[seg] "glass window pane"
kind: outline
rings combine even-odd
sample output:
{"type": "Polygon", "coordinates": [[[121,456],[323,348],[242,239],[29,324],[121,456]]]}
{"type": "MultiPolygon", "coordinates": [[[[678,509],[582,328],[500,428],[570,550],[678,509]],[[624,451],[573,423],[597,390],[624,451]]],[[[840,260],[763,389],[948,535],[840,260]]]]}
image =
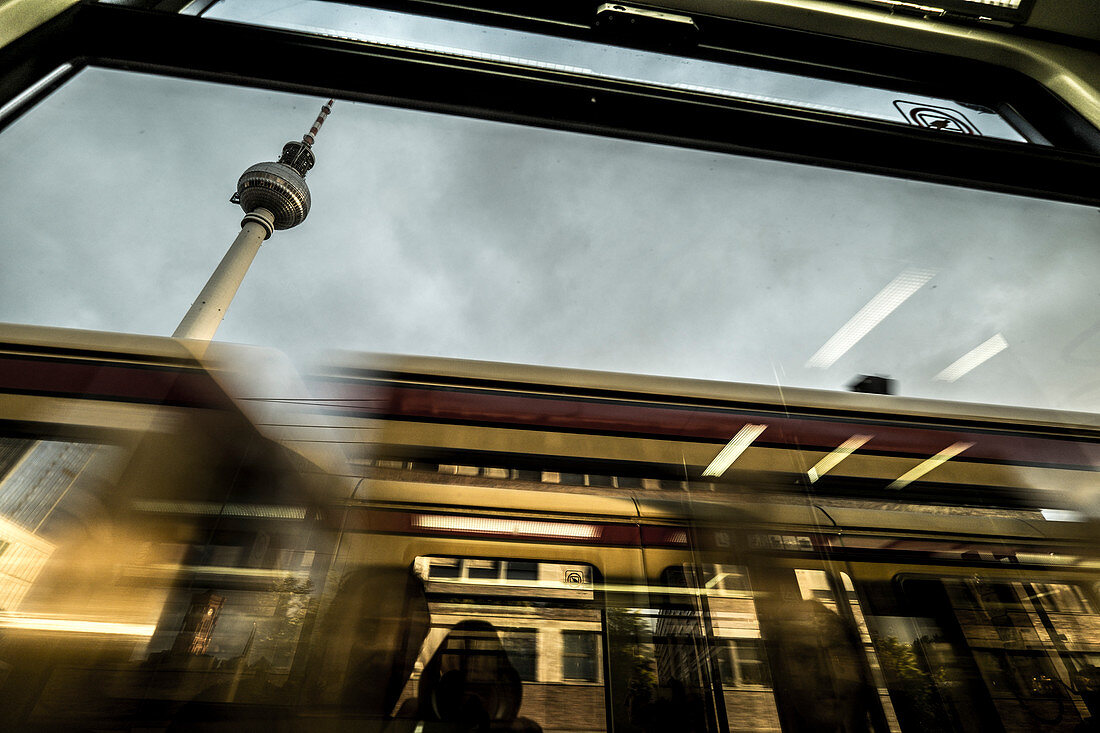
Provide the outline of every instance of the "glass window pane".
{"type": "Polygon", "coordinates": [[[739,683],[745,685],[758,685],[763,686],[768,684],[768,672],[763,653],[763,647],[760,639],[738,639],[731,642],[736,656],[737,670],[739,683]]]}
{"type": "Polygon", "coordinates": [[[546,36],[317,0],[289,4],[268,0],[220,0],[204,17],[286,28],[395,46],[420,49],[532,67],[643,83],[715,95],[825,111],[919,126],[959,134],[982,135],[1025,142],[1025,137],[992,109],[945,99],[800,76],[792,74],[684,58],[638,50],[546,36]]]}
{"type": "MultiPolygon", "coordinates": [[[[456,688],[485,702],[494,727],[520,729],[533,722],[543,729],[589,733],[606,729],[607,715],[603,686],[596,684],[582,685],[578,682],[599,683],[600,645],[602,641],[602,605],[594,599],[590,582],[586,591],[551,581],[571,572],[591,579],[592,566],[544,561],[468,558],[449,558],[465,567],[466,577],[458,582],[425,584],[430,629],[418,650],[416,667],[403,685],[398,706],[405,713],[396,717],[441,720],[432,706],[456,688]],[[505,582],[482,584],[470,582],[470,568],[501,567],[505,567],[505,582]],[[506,576],[514,574],[544,578],[542,584],[506,576]]],[[[417,557],[411,574],[421,579],[439,558],[417,557]]],[[[442,714],[443,722],[461,719],[461,708],[442,714]]]]}
{"type": "Polygon", "coordinates": [[[434,558],[430,561],[429,578],[459,578],[461,574],[461,561],[456,559],[446,558],[434,558]]]}
{"type": "MultiPolygon", "coordinates": [[[[318,208],[300,228],[277,233],[289,246],[263,249],[218,336],[224,340],[268,344],[301,359],[326,348],[398,353],[432,353],[451,357],[770,384],[780,375],[783,386],[842,389],[860,370],[891,375],[905,396],[1086,411],[1098,408],[1090,323],[1100,251],[1082,244],[1100,239],[1096,209],[931,184],[358,103],[338,102],[317,142],[318,163],[308,176],[318,208]],[[844,325],[882,299],[899,305],[879,320],[844,325]],[[324,258],[292,245],[299,237],[327,243],[324,258]],[[985,359],[964,374],[953,365],[976,348],[985,359]],[[331,317],[304,320],[293,315],[305,301],[331,317]],[[980,314],[936,333],[927,324],[952,322],[959,312],[980,314]],[[726,343],[748,343],[740,359],[730,360],[726,343]],[[834,334],[863,334],[838,346],[834,334]],[[1058,369],[1047,369],[1050,354],[1060,354],[1058,369]],[[336,314],[357,313],[355,325],[336,314]],[[385,183],[364,185],[376,172],[385,183]],[[289,281],[301,297],[287,298],[289,281]],[[1046,302],[1044,310],[1018,304],[1046,302]],[[439,203],[427,216],[424,201],[439,203]]],[[[89,67],[8,126],[0,137],[0,158],[23,173],[0,187],[0,219],[26,233],[5,271],[6,320],[126,332],[168,333],[204,283],[240,224],[221,192],[250,164],[277,156],[283,142],[309,127],[319,99],[89,67]],[[186,258],[181,247],[121,247],[118,242],[144,242],[145,221],[119,212],[156,211],[167,230],[210,245],[186,258]],[[141,158],[143,170],[172,170],[164,186],[152,186],[117,160],[141,158]],[[178,194],[201,191],[211,216],[172,204],[178,194]],[[250,119],[248,140],[222,129],[227,119],[250,119]],[[67,246],[79,225],[88,246],[67,246]],[[142,308],[120,308],[117,292],[142,308]]],[[[478,469],[440,461],[441,469],[473,480],[478,469]]],[[[848,457],[823,478],[841,475],[857,463],[848,457]]]]}
{"type": "Polygon", "coordinates": [[[523,681],[533,681],[537,679],[536,673],[537,667],[537,632],[533,630],[508,630],[502,633],[504,645],[512,664],[523,681]]]}
{"type": "Polygon", "coordinates": [[[563,677],[568,680],[593,681],[597,680],[596,665],[596,635],[589,632],[563,632],[563,677]]]}
{"type": "Polygon", "coordinates": [[[473,559],[465,561],[467,577],[471,579],[496,579],[500,577],[500,562],[495,560],[486,560],[473,559]]]}
{"type": "Polygon", "coordinates": [[[538,579],[538,564],[533,562],[515,561],[508,561],[506,564],[506,577],[508,580],[529,581],[533,581],[538,579]]]}

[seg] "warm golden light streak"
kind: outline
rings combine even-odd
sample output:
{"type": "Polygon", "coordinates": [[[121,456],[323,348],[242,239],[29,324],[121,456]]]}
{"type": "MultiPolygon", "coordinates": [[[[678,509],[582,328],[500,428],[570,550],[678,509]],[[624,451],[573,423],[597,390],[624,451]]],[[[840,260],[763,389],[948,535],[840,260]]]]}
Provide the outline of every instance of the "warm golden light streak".
{"type": "Polygon", "coordinates": [[[143,624],[91,621],[76,619],[35,616],[23,614],[0,612],[0,628],[58,632],[151,637],[156,629],[156,624],[143,624]]]}
{"type": "Polygon", "coordinates": [[[852,453],[860,448],[874,436],[857,434],[852,436],[823,458],[807,472],[810,481],[815,482],[823,475],[832,469],[852,453]]]}
{"type": "Polygon", "coordinates": [[[889,489],[901,489],[930,471],[966,450],[974,445],[974,443],[964,442],[956,442],[920,464],[904,474],[888,486],[889,489]]]}
{"type": "Polygon", "coordinates": [[[765,429],[767,425],[746,424],[729,442],[703,471],[702,476],[720,477],[732,464],[765,429]]]}
{"type": "Polygon", "coordinates": [[[417,515],[414,519],[414,524],[418,527],[456,531],[467,531],[507,535],[517,534],[538,536],[583,539],[594,539],[600,537],[601,527],[593,525],[538,521],[438,515],[417,515]]]}
{"type": "Polygon", "coordinates": [[[227,566],[216,566],[186,565],[171,563],[131,565],[122,566],[122,572],[128,577],[156,577],[181,573],[211,575],[234,576],[246,578],[272,578],[281,579],[290,577],[303,579],[308,577],[308,571],[291,571],[274,569],[246,568],[227,566]]]}

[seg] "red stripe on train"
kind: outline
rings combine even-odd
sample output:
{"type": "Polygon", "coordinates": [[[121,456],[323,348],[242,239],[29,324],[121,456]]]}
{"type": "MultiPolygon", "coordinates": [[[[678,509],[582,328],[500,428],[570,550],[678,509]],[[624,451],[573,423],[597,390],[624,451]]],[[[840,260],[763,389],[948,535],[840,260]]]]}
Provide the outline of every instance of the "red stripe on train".
{"type": "Polygon", "coordinates": [[[453,422],[486,423],[567,430],[668,436],[675,439],[727,441],[748,422],[768,426],[756,442],[790,448],[832,450],[856,433],[874,436],[859,450],[930,457],[956,442],[974,443],[961,457],[1031,464],[1049,464],[1097,470],[1100,465],[1100,443],[975,432],[964,429],[943,429],[877,424],[845,419],[811,419],[725,409],[621,404],[564,397],[551,398],[457,390],[440,390],[408,386],[378,387],[364,384],[330,383],[330,405],[367,416],[408,417],[453,422]]]}
{"type": "Polygon", "coordinates": [[[231,403],[210,376],[202,372],[139,367],[106,363],[94,363],[60,360],[54,361],[9,356],[0,358],[0,392],[18,392],[67,397],[182,405],[192,407],[224,407],[231,403]]]}

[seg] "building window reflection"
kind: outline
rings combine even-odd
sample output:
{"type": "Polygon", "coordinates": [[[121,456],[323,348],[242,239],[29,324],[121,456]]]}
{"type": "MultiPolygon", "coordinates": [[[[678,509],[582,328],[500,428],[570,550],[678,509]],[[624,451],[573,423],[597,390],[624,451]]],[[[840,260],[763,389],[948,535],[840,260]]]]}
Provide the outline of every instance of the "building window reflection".
{"type": "Polygon", "coordinates": [[[593,632],[579,631],[565,631],[563,635],[563,679],[574,681],[597,681],[596,661],[597,657],[596,646],[596,636],[593,632]]]}

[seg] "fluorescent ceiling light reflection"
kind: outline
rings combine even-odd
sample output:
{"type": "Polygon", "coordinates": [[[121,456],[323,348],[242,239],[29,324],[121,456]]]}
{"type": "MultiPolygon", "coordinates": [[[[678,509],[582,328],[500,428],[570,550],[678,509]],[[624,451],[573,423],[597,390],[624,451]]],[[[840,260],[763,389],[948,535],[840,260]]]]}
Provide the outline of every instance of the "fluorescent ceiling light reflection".
{"type": "Polygon", "coordinates": [[[720,477],[744,451],[765,429],[767,425],[746,424],[717,455],[702,473],[703,476],[711,476],[720,477]]]}
{"type": "Polygon", "coordinates": [[[1008,347],[1007,342],[1002,335],[998,333],[958,359],[933,378],[939,381],[953,382],[1008,347]]]}
{"type": "Polygon", "coordinates": [[[510,535],[527,535],[579,539],[595,539],[601,535],[601,527],[594,525],[489,518],[437,515],[417,515],[414,519],[414,524],[422,528],[510,535]]]}
{"type": "Polygon", "coordinates": [[[857,434],[852,436],[821,460],[807,472],[811,482],[815,482],[826,473],[871,439],[874,436],[857,434]]]}
{"type": "Polygon", "coordinates": [[[234,517],[303,520],[307,516],[305,507],[286,505],[241,504],[213,502],[181,501],[151,501],[139,500],[132,503],[134,509],[142,512],[234,517]]]}
{"type": "Polygon", "coordinates": [[[151,637],[156,629],[156,624],[142,624],[90,621],[75,619],[44,617],[0,612],[0,628],[77,633],[84,633],[151,637]]]}
{"type": "Polygon", "coordinates": [[[899,275],[872,299],[822,346],[806,363],[806,368],[828,368],[869,332],[934,276],[934,272],[929,270],[909,269],[899,275]]]}
{"type": "Polygon", "coordinates": [[[1045,509],[1040,509],[1040,513],[1046,521],[1067,522],[1083,522],[1088,519],[1085,515],[1077,511],[1061,509],[1045,509]]]}
{"type": "Polygon", "coordinates": [[[893,489],[901,489],[930,471],[966,450],[975,444],[967,442],[956,442],[904,474],[886,488],[893,489]]]}
{"type": "Polygon", "coordinates": [[[988,5],[1013,9],[1018,9],[1020,6],[1021,0],[965,0],[968,2],[977,4],[988,5]]]}
{"type": "Polygon", "coordinates": [[[37,94],[73,68],[72,64],[66,63],[56,68],[47,75],[19,94],[1,107],[0,108],[0,120],[4,119],[10,114],[37,94]]]}

